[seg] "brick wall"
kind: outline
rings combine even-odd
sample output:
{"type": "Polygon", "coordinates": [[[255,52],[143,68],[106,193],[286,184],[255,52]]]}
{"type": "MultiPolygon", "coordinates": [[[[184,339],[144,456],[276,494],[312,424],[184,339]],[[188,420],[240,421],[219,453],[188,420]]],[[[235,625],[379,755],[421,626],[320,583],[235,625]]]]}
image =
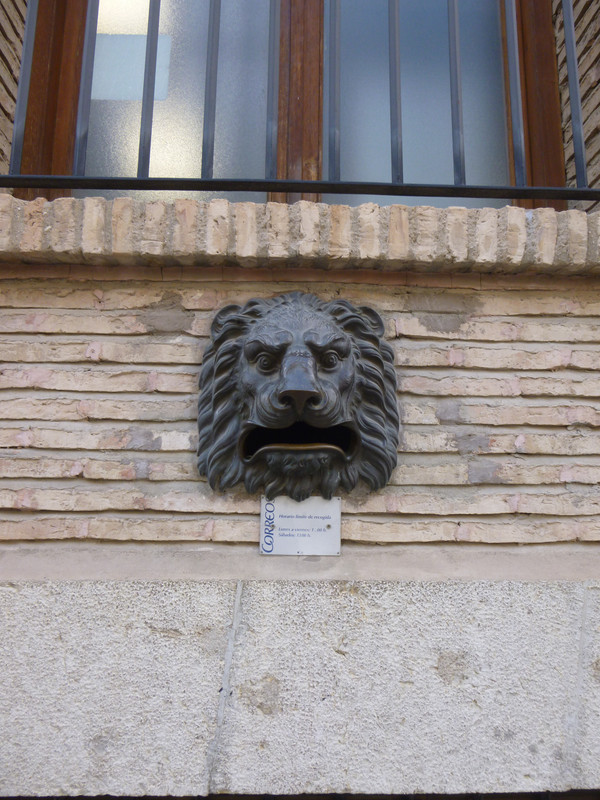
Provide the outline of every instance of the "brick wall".
{"type": "Polygon", "coordinates": [[[26,5],[26,0],[4,0],[0,5],[0,173],[7,173],[9,168],[13,124],[25,21],[26,5]]]}
{"type": "Polygon", "coordinates": [[[195,464],[197,382],[212,312],[225,304],[295,289],[308,289],[327,299],[339,295],[380,310],[396,353],[402,428],[399,464],[387,489],[370,495],[362,489],[343,499],[343,536],[346,540],[388,542],[425,541],[533,542],[600,539],[600,359],[600,266],[598,252],[599,214],[510,209],[506,212],[362,207],[354,210],[303,203],[292,207],[182,201],[175,204],[62,200],[27,204],[4,195],[0,212],[3,264],[0,270],[0,358],[5,362],[0,378],[0,539],[79,539],[257,541],[258,500],[241,492],[215,494],[197,474],[195,464]],[[269,227],[270,215],[279,215],[277,228],[269,227]],[[323,269],[326,251],[334,256],[323,269]],[[344,240],[335,231],[346,225],[344,240]]]}
{"type": "MultiPolygon", "coordinates": [[[[600,186],[600,7],[597,0],[574,0],[574,13],[585,144],[587,153],[588,175],[589,186],[594,187],[600,186]]],[[[568,82],[562,13],[560,0],[554,0],[553,4],[558,56],[559,84],[561,99],[567,180],[568,185],[576,186],[575,166],[570,114],[568,82]]],[[[573,206],[586,210],[597,208],[598,203],[582,202],[573,206]]]]}

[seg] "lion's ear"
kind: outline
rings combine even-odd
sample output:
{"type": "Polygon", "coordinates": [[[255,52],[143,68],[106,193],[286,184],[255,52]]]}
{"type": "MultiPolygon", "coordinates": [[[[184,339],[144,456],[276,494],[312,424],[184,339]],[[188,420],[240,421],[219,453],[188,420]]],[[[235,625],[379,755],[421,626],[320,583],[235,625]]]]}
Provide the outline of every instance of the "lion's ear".
{"type": "Polygon", "coordinates": [[[378,313],[370,307],[362,306],[358,309],[369,324],[375,334],[376,334],[380,337],[384,336],[385,328],[383,321],[378,313]]]}
{"type": "Polygon", "coordinates": [[[221,309],[214,318],[211,327],[211,332],[213,339],[219,335],[225,325],[232,316],[236,315],[240,312],[241,306],[233,304],[221,309]]]}

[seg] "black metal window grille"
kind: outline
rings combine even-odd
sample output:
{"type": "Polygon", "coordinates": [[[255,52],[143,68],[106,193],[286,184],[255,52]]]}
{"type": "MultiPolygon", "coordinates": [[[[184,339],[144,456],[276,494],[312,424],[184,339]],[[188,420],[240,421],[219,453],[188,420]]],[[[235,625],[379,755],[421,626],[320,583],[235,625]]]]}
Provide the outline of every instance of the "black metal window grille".
{"type": "Polygon", "coordinates": [[[22,175],[20,169],[38,0],[29,0],[19,91],[16,105],[12,153],[9,176],[0,176],[0,187],[99,190],[165,190],[235,192],[277,192],[404,196],[470,197],[474,198],[600,200],[600,189],[590,188],[588,181],[572,0],[561,0],[563,16],[573,142],[576,170],[576,187],[550,187],[530,186],[527,182],[517,25],[516,0],[497,0],[504,6],[515,186],[479,186],[466,183],[459,36],[458,0],[447,0],[449,57],[454,183],[450,185],[405,183],[403,179],[403,158],[399,40],[399,0],[388,0],[389,28],[390,135],[391,182],[344,181],[340,179],[340,86],[339,51],[341,0],[331,0],[329,19],[329,109],[327,125],[328,176],[321,180],[276,180],[279,0],[270,0],[265,178],[213,178],[216,97],[221,0],[210,0],[208,42],[206,54],[205,105],[202,139],[202,165],[200,178],[156,178],[149,175],[150,153],[160,11],[161,0],[149,0],[149,5],[137,173],[134,177],[84,176],[85,169],[95,41],[99,0],[88,0],[88,7],[77,123],[73,174],[68,176],[22,175]]]}

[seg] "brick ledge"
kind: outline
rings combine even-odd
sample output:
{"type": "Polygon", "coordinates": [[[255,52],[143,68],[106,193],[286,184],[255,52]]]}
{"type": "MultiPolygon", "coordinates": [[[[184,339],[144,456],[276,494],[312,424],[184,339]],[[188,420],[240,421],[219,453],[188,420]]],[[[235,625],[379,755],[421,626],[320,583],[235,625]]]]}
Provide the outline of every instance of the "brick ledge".
{"type": "Polygon", "coordinates": [[[230,203],[222,198],[208,202],[186,199],[171,202],[97,198],[20,201],[9,195],[0,195],[0,261],[29,264],[186,265],[238,266],[247,267],[285,265],[290,267],[351,268],[397,271],[521,274],[600,275],[600,212],[589,214],[575,210],[560,212],[548,209],[527,210],[515,207],[473,209],[393,206],[381,207],[370,202],[354,208],[301,201],[291,206],[275,203],[230,203]]]}

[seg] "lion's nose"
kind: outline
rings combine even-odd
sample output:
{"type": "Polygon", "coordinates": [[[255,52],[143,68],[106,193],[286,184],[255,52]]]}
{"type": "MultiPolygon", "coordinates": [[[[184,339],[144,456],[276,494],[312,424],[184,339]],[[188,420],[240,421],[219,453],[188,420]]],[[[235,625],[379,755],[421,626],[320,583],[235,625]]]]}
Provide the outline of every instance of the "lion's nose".
{"type": "Polygon", "coordinates": [[[293,406],[298,415],[303,415],[302,414],[307,403],[311,404],[317,402],[320,398],[320,393],[316,391],[309,391],[288,389],[280,392],[279,399],[282,405],[289,405],[293,406]]]}
{"type": "Polygon", "coordinates": [[[317,387],[310,364],[299,361],[290,365],[284,371],[284,378],[278,394],[279,402],[283,405],[289,405],[293,407],[298,415],[302,414],[306,405],[314,405],[320,401],[322,394],[317,387]]]}

